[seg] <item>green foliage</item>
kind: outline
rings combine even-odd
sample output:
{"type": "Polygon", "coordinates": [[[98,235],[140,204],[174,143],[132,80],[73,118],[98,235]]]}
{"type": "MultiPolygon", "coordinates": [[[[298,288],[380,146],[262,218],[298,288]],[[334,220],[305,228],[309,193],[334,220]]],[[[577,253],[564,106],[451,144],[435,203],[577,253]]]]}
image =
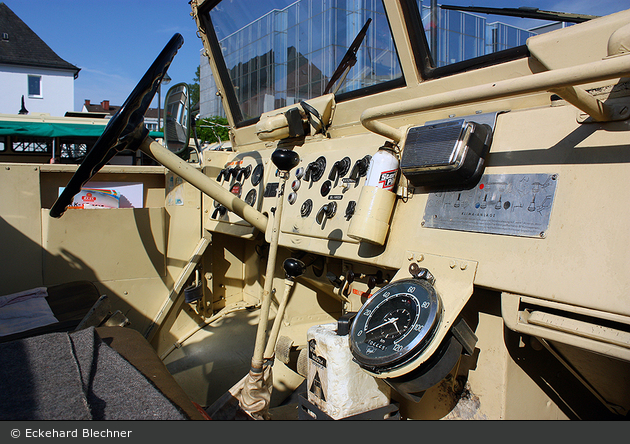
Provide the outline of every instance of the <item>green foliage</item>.
{"type": "MultiPolygon", "coordinates": [[[[226,118],[218,116],[213,116],[208,118],[202,119],[196,121],[196,130],[197,136],[200,142],[210,142],[210,143],[229,140],[228,122],[226,118]]],[[[200,66],[198,66],[195,73],[193,80],[194,83],[188,84],[190,92],[191,104],[191,110],[194,110],[196,106],[198,106],[200,95],[200,66]]]]}
{"type": "Polygon", "coordinates": [[[229,138],[228,122],[226,118],[218,116],[213,116],[211,117],[197,120],[196,127],[197,136],[201,142],[218,142],[217,137],[222,141],[227,141],[229,138]]]}

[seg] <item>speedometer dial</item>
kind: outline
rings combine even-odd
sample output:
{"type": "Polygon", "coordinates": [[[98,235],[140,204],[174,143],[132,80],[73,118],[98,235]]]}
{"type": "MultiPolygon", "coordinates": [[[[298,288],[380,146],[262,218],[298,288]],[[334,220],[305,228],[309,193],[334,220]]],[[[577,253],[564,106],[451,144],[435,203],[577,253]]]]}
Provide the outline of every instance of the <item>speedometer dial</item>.
{"type": "Polygon", "coordinates": [[[441,302],[433,286],[427,281],[420,279],[404,279],[392,283],[384,287],[376,293],[364,304],[355,317],[350,333],[350,345],[354,358],[360,366],[375,373],[382,373],[408,363],[417,357],[429,343],[438,325],[441,312],[441,302]]]}

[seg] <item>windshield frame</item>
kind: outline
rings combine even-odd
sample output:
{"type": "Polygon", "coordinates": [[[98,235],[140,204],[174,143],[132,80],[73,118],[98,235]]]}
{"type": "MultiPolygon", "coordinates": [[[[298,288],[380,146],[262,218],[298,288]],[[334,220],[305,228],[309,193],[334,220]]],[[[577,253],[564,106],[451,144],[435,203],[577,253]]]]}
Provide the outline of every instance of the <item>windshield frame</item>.
{"type": "Polygon", "coordinates": [[[411,48],[418,72],[423,80],[435,79],[460,73],[465,71],[474,70],[499,64],[518,59],[530,57],[530,53],[526,45],[522,45],[488,54],[439,67],[436,67],[432,57],[428,41],[425,33],[417,0],[400,0],[401,8],[403,12],[403,16],[409,35],[411,48]]]}
{"type": "MultiPolygon", "coordinates": [[[[221,84],[219,90],[223,96],[224,109],[226,102],[229,109],[225,109],[228,119],[232,121],[235,128],[240,128],[255,124],[259,121],[260,116],[245,119],[242,111],[232,82],[229,73],[212,20],[210,12],[223,0],[207,0],[199,8],[198,13],[199,25],[204,29],[199,30],[206,35],[219,79],[215,78],[217,85],[221,84]]],[[[371,95],[406,86],[404,70],[400,66],[400,77],[365,87],[345,92],[335,94],[335,102],[341,102],[371,95]]],[[[393,48],[400,63],[395,37],[392,35],[393,48]]],[[[391,25],[390,18],[387,13],[387,8],[383,7],[389,28],[391,33],[391,25]]]]}

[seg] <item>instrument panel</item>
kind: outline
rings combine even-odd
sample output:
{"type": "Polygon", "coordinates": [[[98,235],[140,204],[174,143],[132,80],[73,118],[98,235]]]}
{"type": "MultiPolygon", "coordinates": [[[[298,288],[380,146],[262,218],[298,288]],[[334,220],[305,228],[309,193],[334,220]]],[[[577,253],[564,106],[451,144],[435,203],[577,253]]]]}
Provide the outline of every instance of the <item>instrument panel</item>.
{"type": "MultiPolygon", "coordinates": [[[[300,163],[291,170],[285,186],[281,233],[347,242],[356,244],[360,241],[347,236],[348,227],[353,216],[372,156],[378,150],[378,142],[373,146],[344,152],[340,150],[326,150],[303,153],[299,146],[295,149],[300,155],[300,163]]],[[[277,169],[269,159],[273,150],[235,154],[226,161],[214,179],[224,187],[264,214],[274,214],[280,181],[277,169]]],[[[250,224],[209,197],[204,196],[204,229],[221,232],[243,237],[251,237],[255,233],[250,224]]]]}

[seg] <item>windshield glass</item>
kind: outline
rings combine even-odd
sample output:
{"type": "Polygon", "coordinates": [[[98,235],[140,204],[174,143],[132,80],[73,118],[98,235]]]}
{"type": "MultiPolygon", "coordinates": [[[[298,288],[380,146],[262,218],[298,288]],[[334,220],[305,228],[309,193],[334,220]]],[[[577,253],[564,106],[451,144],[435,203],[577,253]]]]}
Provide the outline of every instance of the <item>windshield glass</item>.
{"type": "Polygon", "coordinates": [[[603,0],[599,2],[552,2],[541,0],[520,2],[516,4],[510,0],[486,0],[482,2],[472,2],[468,0],[417,0],[418,8],[431,56],[433,67],[437,68],[470,60],[525,45],[529,37],[566,27],[600,16],[620,11],[625,7],[615,0],[603,0]]]}
{"type": "Polygon", "coordinates": [[[268,0],[252,2],[222,1],[209,12],[227,69],[227,73],[234,88],[243,121],[254,119],[265,112],[331,92],[341,94],[403,78],[388,22],[381,0],[268,0]],[[338,79],[334,87],[328,85],[348,50],[368,21],[369,23],[365,36],[356,52],[356,63],[338,79]]]}

